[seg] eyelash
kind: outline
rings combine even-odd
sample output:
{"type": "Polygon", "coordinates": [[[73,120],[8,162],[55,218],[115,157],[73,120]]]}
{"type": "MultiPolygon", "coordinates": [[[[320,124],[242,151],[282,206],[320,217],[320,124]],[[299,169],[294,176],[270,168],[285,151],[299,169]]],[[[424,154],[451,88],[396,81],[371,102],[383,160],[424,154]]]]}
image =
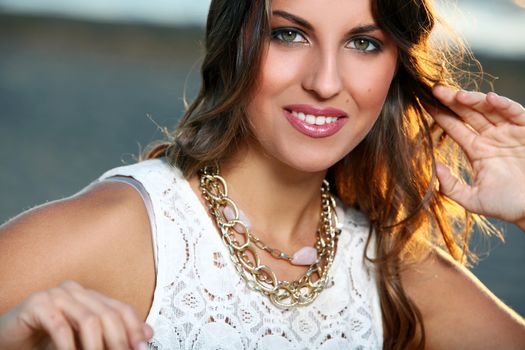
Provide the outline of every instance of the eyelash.
{"type": "MultiPolygon", "coordinates": [[[[272,40],[277,40],[280,44],[290,46],[300,45],[304,45],[308,43],[306,36],[303,32],[295,28],[276,28],[271,30],[271,36],[272,40]],[[299,42],[292,41],[292,42],[287,41],[282,38],[283,33],[295,34],[303,38],[303,40],[299,42]]],[[[349,43],[354,43],[359,40],[367,41],[368,45],[373,47],[370,49],[359,49],[354,46],[348,48],[359,51],[360,53],[369,54],[380,52],[382,49],[382,43],[379,41],[366,36],[358,36],[350,39],[347,43],[347,48],[349,43]]]]}

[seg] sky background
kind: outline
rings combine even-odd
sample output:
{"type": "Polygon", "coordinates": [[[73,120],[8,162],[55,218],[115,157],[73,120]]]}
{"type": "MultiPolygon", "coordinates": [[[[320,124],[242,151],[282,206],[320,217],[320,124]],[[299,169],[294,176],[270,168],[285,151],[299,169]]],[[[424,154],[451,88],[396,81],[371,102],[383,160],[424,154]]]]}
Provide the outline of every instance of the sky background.
{"type": "MultiPolygon", "coordinates": [[[[89,0],[0,0],[0,11],[55,15],[103,21],[143,22],[169,26],[178,25],[204,25],[206,13],[211,0],[89,0]]],[[[474,50],[492,55],[512,57],[525,57],[525,0],[463,0],[451,1],[437,0],[436,4],[440,11],[459,32],[463,34],[474,50]]]]}

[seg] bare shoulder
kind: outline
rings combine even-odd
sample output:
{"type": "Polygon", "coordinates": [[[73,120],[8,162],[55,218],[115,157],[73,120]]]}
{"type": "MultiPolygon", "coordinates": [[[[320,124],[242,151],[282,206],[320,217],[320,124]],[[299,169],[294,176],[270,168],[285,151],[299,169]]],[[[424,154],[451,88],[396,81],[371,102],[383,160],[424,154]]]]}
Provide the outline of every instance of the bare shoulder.
{"type": "Polygon", "coordinates": [[[470,271],[456,262],[447,253],[435,248],[425,259],[406,268],[402,273],[403,286],[411,299],[416,303],[422,314],[426,332],[427,348],[432,349],[452,348],[473,349],[525,349],[525,322],[521,317],[505,305],[484,286],[470,271]]]}
{"type": "Polygon", "coordinates": [[[69,198],[42,205],[20,215],[0,227],[0,284],[2,288],[2,298],[0,298],[0,314],[9,309],[33,292],[53,287],[68,279],[75,280],[85,287],[97,290],[112,297],[134,305],[139,313],[145,317],[153,291],[155,277],[150,225],[147,212],[140,194],[129,185],[115,182],[102,182],[90,186],[81,192],[69,198]]]}

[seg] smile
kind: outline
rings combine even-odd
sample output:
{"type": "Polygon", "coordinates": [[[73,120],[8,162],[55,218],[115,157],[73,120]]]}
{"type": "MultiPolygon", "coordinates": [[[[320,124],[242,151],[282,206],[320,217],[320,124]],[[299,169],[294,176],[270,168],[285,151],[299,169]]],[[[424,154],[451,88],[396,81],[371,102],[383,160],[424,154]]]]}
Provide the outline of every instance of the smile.
{"type": "Polygon", "coordinates": [[[321,125],[333,123],[337,121],[338,117],[317,116],[310,114],[306,114],[302,112],[291,111],[291,114],[295,117],[309,124],[314,125],[321,125]]]}
{"type": "Polygon", "coordinates": [[[290,105],[284,107],[284,114],[289,122],[296,130],[305,135],[314,138],[322,138],[332,136],[340,130],[348,120],[347,114],[343,111],[333,108],[318,108],[308,105],[290,105]]]}

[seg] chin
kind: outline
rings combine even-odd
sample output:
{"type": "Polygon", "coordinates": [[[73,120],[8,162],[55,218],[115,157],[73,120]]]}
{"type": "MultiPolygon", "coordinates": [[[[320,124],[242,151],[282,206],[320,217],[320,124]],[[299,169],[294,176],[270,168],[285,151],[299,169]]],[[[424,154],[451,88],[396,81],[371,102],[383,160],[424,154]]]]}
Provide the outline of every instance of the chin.
{"type": "Polygon", "coordinates": [[[285,163],[286,165],[297,170],[298,171],[306,173],[315,173],[324,172],[337,163],[342,158],[331,158],[323,157],[318,159],[310,157],[304,158],[300,158],[298,157],[285,163]]]}

